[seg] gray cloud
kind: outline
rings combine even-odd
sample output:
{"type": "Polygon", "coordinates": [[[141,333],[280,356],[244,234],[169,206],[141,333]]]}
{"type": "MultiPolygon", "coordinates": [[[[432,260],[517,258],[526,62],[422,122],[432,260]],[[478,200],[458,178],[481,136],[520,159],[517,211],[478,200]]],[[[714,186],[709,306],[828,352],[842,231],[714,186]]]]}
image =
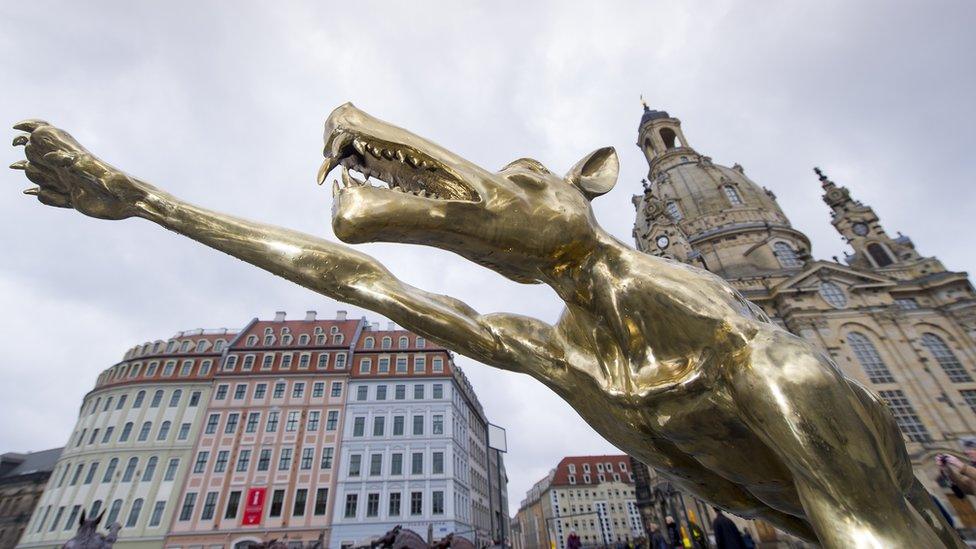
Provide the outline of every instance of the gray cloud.
{"type": "MultiPolygon", "coordinates": [[[[969,149],[975,140],[973,3],[830,2],[805,5],[764,2],[715,2],[694,11],[683,5],[577,2],[460,4],[454,3],[233,3],[168,2],[164,4],[36,2],[0,5],[0,75],[0,121],[40,116],[69,129],[100,156],[191,201],[332,238],[328,194],[312,182],[320,158],[322,121],[331,109],[348,100],[385,119],[432,138],[485,167],[496,168],[519,156],[534,156],[559,172],[599,145],[617,146],[623,172],[616,189],[594,203],[598,216],[609,230],[629,243],[633,212],[629,197],[638,191],[647,166],[633,143],[640,114],[638,94],[682,119],[690,144],[722,164],[741,163],[752,178],[774,191],[795,225],[811,237],[817,257],[841,255],[844,246],[830,225],[811,167],[816,163],[878,211],[887,230],[911,235],[923,254],[939,256],[951,269],[972,270],[976,260],[967,239],[974,202],[969,149]]],[[[27,185],[18,172],[1,176],[8,197],[0,202],[0,326],[7,342],[0,349],[3,401],[0,439],[8,450],[40,449],[64,443],[80,402],[100,370],[116,361],[129,345],[184,329],[241,325],[252,316],[316,308],[324,314],[345,307],[138,220],[107,223],[40,206],[16,192],[27,185]]],[[[614,451],[556,396],[528,377],[501,372],[461,359],[492,419],[509,429],[510,498],[514,509],[528,487],[565,455],[614,451]]],[[[409,283],[462,298],[480,311],[509,310],[555,321],[561,305],[549,289],[516,285],[450,254],[416,246],[362,245],[409,283]]]]}

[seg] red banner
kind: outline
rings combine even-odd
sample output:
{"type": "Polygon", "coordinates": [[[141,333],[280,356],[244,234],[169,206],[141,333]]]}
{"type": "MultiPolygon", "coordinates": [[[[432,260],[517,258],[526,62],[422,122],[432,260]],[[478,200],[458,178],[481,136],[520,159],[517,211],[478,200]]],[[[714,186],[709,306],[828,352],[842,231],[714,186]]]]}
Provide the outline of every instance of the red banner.
{"type": "Polygon", "coordinates": [[[266,496],[267,488],[249,488],[247,492],[247,498],[245,502],[242,521],[242,525],[256,525],[261,523],[266,496]]]}

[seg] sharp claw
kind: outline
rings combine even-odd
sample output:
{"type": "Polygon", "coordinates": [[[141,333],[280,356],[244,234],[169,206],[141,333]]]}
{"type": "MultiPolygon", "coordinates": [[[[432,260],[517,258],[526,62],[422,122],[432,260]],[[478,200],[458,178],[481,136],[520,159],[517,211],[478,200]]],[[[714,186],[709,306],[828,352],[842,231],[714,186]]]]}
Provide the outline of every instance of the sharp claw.
{"type": "Polygon", "coordinates": [[[27,136],[23,135],[19,135],[14,137],[12,144],[14,146],[19,146],[26,145],[29,140],[27,136]]]}
{"type": "Polygon", "coordinates": [[[37,119],[28,119],[18,123],[13,126],[14,129],[24,131],[31,132],[40,127],[43,126],[49,125],[49,123],[43,120],[37,119]]]}
{"type": "Polygon", "coordinates": [[[16,170],[26,170],[28,166],[28,160],[19,160],[10,164],[9,168],[16,170]]]}
{"type": "Polygon", "coordinates": [[[28,195],[32,195],[34,196],[39,195],[40,189],[40,187],[30,187],[32,188],[25,189],[22,194],[28,195]]]}
{"type": "Polygon", "coordinates": [[[76,160],[76,155],[62,151],[52,151],[47,153],[43,156],[44,160],[61,167],[65,167],[73,164],[76,160]]]}

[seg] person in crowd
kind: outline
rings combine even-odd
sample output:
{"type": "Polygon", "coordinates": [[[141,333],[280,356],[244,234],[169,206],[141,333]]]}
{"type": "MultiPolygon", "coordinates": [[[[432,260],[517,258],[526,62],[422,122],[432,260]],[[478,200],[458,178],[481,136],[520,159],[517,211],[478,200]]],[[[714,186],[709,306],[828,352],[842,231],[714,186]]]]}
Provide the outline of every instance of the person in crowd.
{"type": "Polygon", "coordinates": [[[668,543],[662,534],[657,523],[650,523],[650,534],[648,546],[648,549],[669,549],[668,543]]]}
{"type": "Polygon", "coordinates": [[[723,513],[722,510],[715,507],[716,517],[712,524],[715,539],[718,549],[747,549],[742,536],[734,522],[723,513]]]}
{"type": "Polygon", "coordinates": [[[566,545],[566,549],[581,549],[581,541],[577,533],[573,529],[569,534],[566,545]]]}
{"type": "Polygon", "coordinates": [[[679,527],[672,516],[666,516],[665,520],[670,547],[675,548],[683,548],[682,538],[679,527]]]}

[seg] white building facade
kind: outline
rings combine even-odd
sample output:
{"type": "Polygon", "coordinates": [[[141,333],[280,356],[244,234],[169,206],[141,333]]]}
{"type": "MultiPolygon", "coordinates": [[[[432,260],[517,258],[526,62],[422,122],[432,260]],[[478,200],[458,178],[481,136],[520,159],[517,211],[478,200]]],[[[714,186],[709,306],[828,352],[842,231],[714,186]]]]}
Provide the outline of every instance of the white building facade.
{"type": "Polygon", "coordinates": [[[478,414],[483,430],[486,420],[473,392],[446,350],[429,346],[422,340],[384,342],[386,332],[367,331],[362,334],[351,374],[340,451],[330,547],[341,548],[365,544],[398,525],[437,540],[451,533],[476,542],[484,541],[488,531],[477,527],[475,501],[488,501],[487,489],[474,486],[472,464],[487,459],[471,455],[473,450],[486,451],[471,444],[471,415],[478,414]]]}

